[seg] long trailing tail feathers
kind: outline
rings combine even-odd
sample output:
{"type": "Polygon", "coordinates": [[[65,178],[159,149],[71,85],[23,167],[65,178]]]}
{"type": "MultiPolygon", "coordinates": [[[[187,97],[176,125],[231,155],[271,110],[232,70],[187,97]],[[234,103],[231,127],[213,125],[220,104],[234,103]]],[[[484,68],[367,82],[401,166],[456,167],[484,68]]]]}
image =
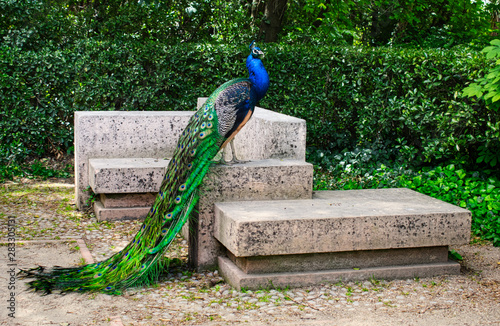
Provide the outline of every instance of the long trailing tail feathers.
{"type": "Polygon", "coordinates": [[[128,287],[150,284],[157,280],[164,266],[162,256],[176,235],[189,218],[199,198],[198,188],[209,169],[212,160],[222,146],[233,137],[251,116],[256,102],[264,96],[269,86],[269,77],[258,57],[264,54],[252,43],[250,47],[251,53],[247,59],[247,68],[251,76],[247,79],[234,79],[223,84],[210,96],[203,107],[194,114],[178,141],[177,148],[169,164],[157,197],[143,224],[129,244],[120,252],[101,262],[78,267],[67,268],[55,267],[47,271],[42,267],[21,271],[19,275],[36,279],[28,283],[33,289],[42,291],[47,294],[57,289],[62,292],[75,291],[101,291],[112,294],[116,294],[128,287]]]}
{"type": "Polygon", "coordinates": [[[207,101],[205,105],[195,113],[179,140],[177,149],[170,161],[158,195],[144,222],[132,241],[120,252],[101,262],[78,267],[65,268],[55,267],[47,271],[42,267],[20,271],[22,277],[36,278],[27,284],[35,290],[48,294],[55,290],[63,292],[74,291],[101,291],[111,294],[119,294],[125,288],[148,285],[156,281],[164,268],[162,260],[163,254],[188,219],[199,199],[198,188],[209,169],[212,160],[219,150],[222,143],[222,138],[218,133],[217,128],[218,120],[213,106],[217,91],[207,101]]]}

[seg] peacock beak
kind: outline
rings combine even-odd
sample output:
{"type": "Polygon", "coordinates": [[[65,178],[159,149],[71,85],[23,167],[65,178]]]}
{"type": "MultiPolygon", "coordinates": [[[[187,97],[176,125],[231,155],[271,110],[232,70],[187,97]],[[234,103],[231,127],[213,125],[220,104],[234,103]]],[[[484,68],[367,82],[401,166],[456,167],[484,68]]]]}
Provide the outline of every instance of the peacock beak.
{"type": "Polygon", "coordinates": [[[265,56],[264,52],[263,52],[260,50],[258,50],[259,59],[260,58],[264,58],[265,56]]]}

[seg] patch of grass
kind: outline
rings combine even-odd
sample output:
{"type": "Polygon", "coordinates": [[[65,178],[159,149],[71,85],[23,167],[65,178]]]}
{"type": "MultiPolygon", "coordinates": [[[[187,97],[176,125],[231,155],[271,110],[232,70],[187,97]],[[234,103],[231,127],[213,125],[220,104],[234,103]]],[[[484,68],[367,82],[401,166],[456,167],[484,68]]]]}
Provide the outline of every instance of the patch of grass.
{"type": "Polygon", "coordinates": [[[42,159],[30,163],[26,163],[12,162],[9,164],[3,165],[5,164],[0,165],[0,183],[17,178],[31,178],[29,179],[39,178],[43,180],[50,178],[70,178],[73,173],[73,166],[67,164],[63,169],[55,170],[47,166],[46,160],[42,159]]]}
{"type": "Polygon", "coordinates": [[[270,300],[271,296],[269,295],[265,295],[263,296],[258,298],[258,301],[261,302],[270,302],[270,300]]]}
{"type": "Polygon", "coordinates": [[[203,299],[202,298],[195,295],[195,294],[190,292],[190,293],[186,295],[182,295],[181,297],[189,301],[195,301],[199,299],[203,299]]]}
{"type": "Polygon", "coordinates": [[[376,279],[374,275],[372,275],[369,279],[370,283],[374,286],[380,286],[381,282],[380,280],[376,279]]]}

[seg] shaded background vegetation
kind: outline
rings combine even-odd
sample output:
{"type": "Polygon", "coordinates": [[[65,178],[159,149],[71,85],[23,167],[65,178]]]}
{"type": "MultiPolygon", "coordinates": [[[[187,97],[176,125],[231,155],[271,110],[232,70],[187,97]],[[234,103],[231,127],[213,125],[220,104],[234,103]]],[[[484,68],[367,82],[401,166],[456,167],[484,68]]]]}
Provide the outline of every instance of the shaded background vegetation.
{"type": "Polygon", "coordinates": [[[474,232],[500,245],[500,181],[500,115],[495,94],[482,96],[485,87],[500,84],[500,71],[495,60],[495,43],[485,54],[480,51],[496,38],[499,4],[492,2],[457,0],[295,0],[190,1],[46,0],[0,0],[0,178],[4,180],[23,173],[44,173],[40,163],[26,167],[23,162],[29,159],[73,153],[73,111],[82,110],[193,110],[198,97],[208,95],[225,80],[246,75],[244,61],[250,41],[256,39],[267,54],[265,63],[272,80],[271,89],[259,106],[306,119],[308,127],[308,160],[316,166],[315,188],[320,189],[348,189],[405,186],[472,210],[475,217],[474,232]],[[468,97],[462,94],[469,87],[468,97]]]}

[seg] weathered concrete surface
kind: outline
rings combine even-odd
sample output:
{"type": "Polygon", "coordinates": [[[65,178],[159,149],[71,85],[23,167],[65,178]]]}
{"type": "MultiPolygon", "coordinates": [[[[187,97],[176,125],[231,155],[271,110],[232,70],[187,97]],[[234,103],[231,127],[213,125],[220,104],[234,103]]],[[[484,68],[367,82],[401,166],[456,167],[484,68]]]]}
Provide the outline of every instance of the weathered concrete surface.
{"type": "MultiPolygon", "coordinates": [[[[256,107],[254,114],[251,119],[238,134],[235,138],[234,144],[239,159],[244,160],[259,160],[271,158],[283,158],[290,159],[305,160],[306,140],[306,125],[304,120],[256,107]]],[[[197,108],[200,108],[205,102],[207,98],[198,98],[197,108]]],[[[230,160],[233,157],[230,148],[225,153],[226,160],[230,160]]]]}
{"type": "Polygon", "coordinates": [[[149,207],[153,204],[156,197],[156,193],[133,193],[129,194],[100,194],[100,200],[105,208],[118,208],[141,207],[149,207]]]}
{"type": "Polygon", "coordinates": [[[100,194],[100,201],[96,201],[94,204],[94,213],[99,221],[106,220],[138,219],[142,220],[146,217],[150,210],[150,208],[156,198],[156,194],[150,193],[134,193],[130,194],[100,194]]]}
{"type": "Polygon", "coordinates": [[[85,205],[90,195],[85,190],[89,184],[89,159],[104,158],[154,158],[161,159],[172,156],[178,137],[186,125],[193,112],[168,112],[156,111],[152,112],[112,111],[84,111],[75,113],[74,129],[75,135],[75,194],[77,207],[81,210],[85,205]]]}
{"type": "Polygon", "coordinates": [[[242,201],[310,199],[312,195],[313,166],[303,161],[297,160],[288,160],[266,159],[268,160],[253,161],[242,164],[228,165],[214,165],[205,179],[201,190],[197,216],[190,220],[189,228],[191,232],[189,238],[190,248],[189,257],[192,265],[198,269],[213,268],[217,267],[217,258],[221,253],[222,248],[220,244],[214,237],[214,203],[228,201],[242,201]]]}
{"type": "Polygon", "coordinates": [[[94,203],[94,212],[96,217],[99,221],[108,220],[131,220],[144,219],[151,207],[141,207],[119,208],[105,208],[101,202],[98,201],[94,203]]]}
{"type": "Polygon", "coordinates": [[[364,250],[442,246],[468,243],[470,236],[471,213],[466,210],[408,189],[375,189],[371,190],[331,191],[316,192],[312,200],[292,201],[265,201],[216,203],[215,208],[215,219],[214,236],[230,251],[238,257],[280,255],[364,250]]]}
{"type": "Polygon", "coordinates": [[[154,192],[158,192],[166,170],[169,160],[164,159],[142,158],[114,158],[110,159],[89,159],[89,184],[94,192],[98,194],[139,193],[154,192]]]}
{"type": "MultiPolygon", "coordinates": [[[[183,235],[189,238],[190,244],[198,243],[198,248],[191,248],[192,254],[190,258],[195,266],[201,269],[215,266],[217,257],[220,252],[220,244],[212,236],[214,220],[213,203],[228,200],[242,201],[240,200],[306,199],[312,197],[312,184],[313,168],[311,164],[302,161],[267,159],[269,160],[251,161],[243,164],[227,165],[213,165],[202,184],[198,211],[198,215],[192,219],[190,225],[183,228],[183,235]],[[188,235],[189,228],[192,234],[188,235]]],[[[149,207],[140,207],[136,205],[125,208],[105,207],[104,203],[96,202],[94,206],[94,210],[99,220],[133,219],[143,219],[149,211],[149,207]]],[[[110,171],[119,171],[114,175],[135,175],[127,173],[125,168],[117,169],[111,168],[110,171]]],[[[161,179],[157,178],[156,183],[150,182],[156,190],[160,185],[161,179]]],[[[104,198],[116,196],[121,197],[116,194],[110,195],[105,193],[104,198]]],[[[106,189],[104,181],[98,189],[106,189]]],[[[123,178],[124,187],[129,187],[125,184],[127,179],[123,178]]],[[[100,173],[104,174],[105,169],[101,168],[100,173]]],[[[125,189],[138,190],[130,187],[125,189]]],[[[147,206],[145,200],[145,204],[140,206],[147,206]]]]}
{"type": "Polygon", "coordinates": [[[246,274],[240,269],[227,257],[218,257],[219,270],[229,284],[238,290],[242,288],[253,289],[265,288],[270,286],[283,288],[288,287],[297,287],[315,285],[323,283],[335,283],[340,281],[345,282],[362,280],[366,280],[371,278],[388,280],[395,279],[405,279],[417,277],[421,278],[442,275],[452,275],[460,273],[460,264],[450,261],[446,262],[398,266],[392,266],[361,268],[359,270],[347,269],[304,272],[286,272],[276,273],[246,274]]]}
{"type": "Polygon", "coordinates": [[[290,272],[317,271],[321,270],[342,269],[365,268],[385,266],[397,266],[448,262],[448,246],[440,246],[438,247],[408,248],[376,250],[370,250],[343,252],[321,253],[317,253],[294,255],[266,256],[244,257],[237,257],[233,255],[228,251],[227,253],[230,260],[244,272],[248,274],[290,272]]]}
{"type": "MultiPolygon", "coordinates": [[[[75,193],[77,208],[84,208],[89,197],[89,193],[85,191],[90,182],[89,159],[114,158],[144,158],[161,159],[172,156],[179,136],[194,111],[189,112],[169,111],[128,112],[116,111],[84,111],[75,113],[74,127],[75,135],[75,193]]],[[[259,160],[272,158],[305,160],[306,124],[304,120],[284,115],[260,108],[256,108],[252,119],[235,138],[235,144],[240,160],[259,160]]],[[[230,151],[225,158],[230,159],[231,155],[230,151]]]]}

